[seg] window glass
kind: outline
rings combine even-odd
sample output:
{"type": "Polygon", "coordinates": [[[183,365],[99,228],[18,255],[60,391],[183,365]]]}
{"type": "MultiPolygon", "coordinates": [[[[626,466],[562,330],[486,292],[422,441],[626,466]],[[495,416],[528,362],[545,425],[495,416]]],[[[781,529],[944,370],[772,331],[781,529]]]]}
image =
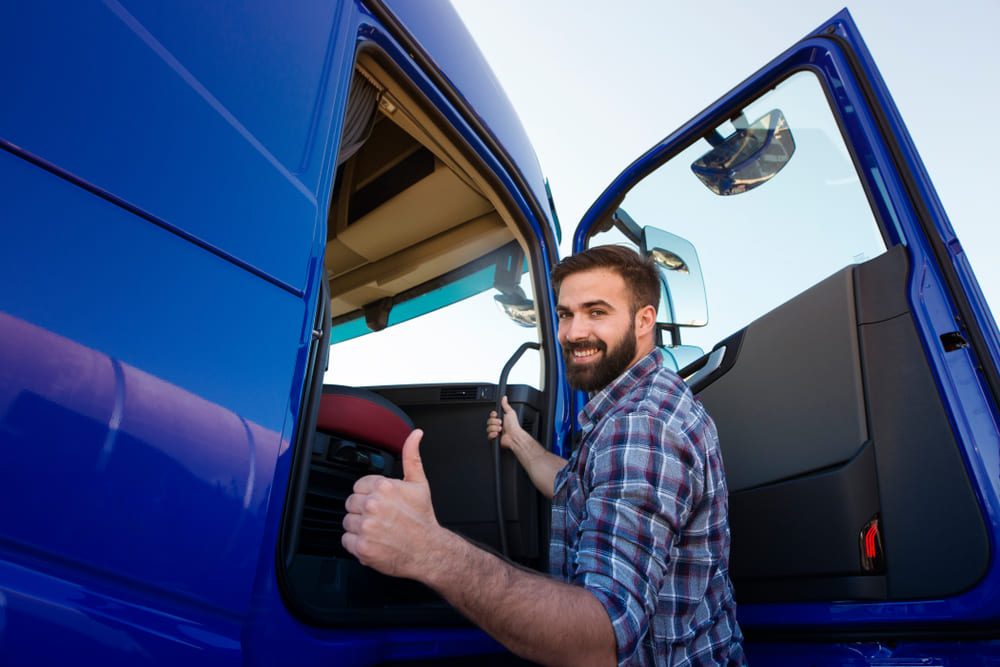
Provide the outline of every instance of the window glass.
{"type": "MultiPolygon", "coordinates": [[[[508,318],[493,297],[499,293],[492,287],[492,277],[487,289],[475,295],[384,329],[334,344],[331,349],[329,365],[324,380],[329,383],[363,386],[457,382],[496,383],[504,364],[522,342],[540,340],[537,327],[524,328],[508,318]]],[[[536,351],[527,351],[512,371],[509,380],[510,384],[525,384],[541,388],[540,358],[536,351]]],[[[519,284],[528,299],[533,299],[529,273],[523,273],[519,284]]],[[[350,323],[365,328],[364,320],[350,323]]]]}
{"type": "MultiPolygon", "coordinates": [[[[863,189],[818,79],[810,72],[798,72],[743,109],[745,118],[727,122],[717,129],[716,144],[777,108],[783,114],[795,143],[794,152],[783,168],[762,184],[739,194],[719,195],[701,181],[691,167],[713,149],[713,144],[701,138],[639,183],[627,195],[621,206],[641,226],[657,227],[683,237],[695,245],[704,275],[709,317],[706,327],[682,329],[682,343],[710,349],[715,343],[847,265],[863,262],[884,252],[886,248],[863,189]]],[[[613,232],[596,236],[591,245],[613,241],[613,232]]]]}

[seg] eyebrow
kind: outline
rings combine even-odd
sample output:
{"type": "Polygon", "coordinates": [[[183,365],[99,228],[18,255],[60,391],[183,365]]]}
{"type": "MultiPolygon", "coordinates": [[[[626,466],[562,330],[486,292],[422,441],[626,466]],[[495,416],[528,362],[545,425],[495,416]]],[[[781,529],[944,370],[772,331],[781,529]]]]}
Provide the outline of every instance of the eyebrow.
{"type": "MultiPolygon", "coordinates": [[[[585,310],[600,306],[611,310],[615,309],[613,305],[604,300],[587,301],[580,305],[580,309],[585,310]]],[[[561,304],[557,304],[556,310],[566,312],[571,311],[571,308],[561,304]]]]}

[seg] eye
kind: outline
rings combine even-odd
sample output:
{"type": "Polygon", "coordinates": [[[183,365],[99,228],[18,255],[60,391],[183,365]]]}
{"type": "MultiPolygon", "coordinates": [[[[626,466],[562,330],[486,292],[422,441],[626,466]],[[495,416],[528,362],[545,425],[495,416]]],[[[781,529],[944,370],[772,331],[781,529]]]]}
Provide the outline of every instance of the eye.
{"type": "Polygon", "coordinates": [[[557,315],[557,319],[562,320],[566,319],[570,317],[570,313],[566,312],[558,312],[557,315]]]}
{"type": "Polygon", "coordinates": [[[598,309],[594,309],[590,311],[590,313],[592,317],[600,317],[606,314],[604,310],[598,309]]]}

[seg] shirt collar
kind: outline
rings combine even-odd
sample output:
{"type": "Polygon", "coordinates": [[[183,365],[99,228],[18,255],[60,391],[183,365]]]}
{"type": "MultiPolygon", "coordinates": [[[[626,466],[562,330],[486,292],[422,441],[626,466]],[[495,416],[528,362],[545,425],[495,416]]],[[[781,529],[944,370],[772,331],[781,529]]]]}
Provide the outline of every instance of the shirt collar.
{"type": "Polygon", "coordinates": [[[583,432],[588,432],[623,398],[627,395],[647,376],[663,366],[663,353],[657,346],[652,351],[639,360],[599,392],[592,395],[587,403],[581,411],[578,418],[583,432]]]}

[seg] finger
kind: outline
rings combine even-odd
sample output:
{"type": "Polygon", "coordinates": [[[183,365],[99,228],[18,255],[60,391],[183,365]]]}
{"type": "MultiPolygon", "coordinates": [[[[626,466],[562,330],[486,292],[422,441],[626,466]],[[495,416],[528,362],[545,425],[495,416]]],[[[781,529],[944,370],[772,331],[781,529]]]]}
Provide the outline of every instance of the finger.
{"type": "Polygon", "coordinates": [[[505,414],[505,416],[513,412],[513,408],[510,406],[506,395],[501,398],[501,406],[505,414]]]}
{"type": "Polygon", "coordinates": [[[370,494],[374,492],[378,489],[379,483],[383,480],[389,479],[380,475],[367,475],[357,480],[353,487],[353,491],[355,494],[364,495],[370,494]]]}
{"type": "Polygon", "coordinates": [[[416,429],[409,434],[404,443],[402,453],[403,475],[404,481],[417,482],[427,484],[427,479],[423,468],[419,450],[419,445],[423,435],[423,431],[416,429]]]}
{"type": "Polygon", "coordinates": [[[360,514],[364,514],[364,504],[369,495],[355,493],[348,497],[345,503],[345,508],[348,513],[360,514]]]}
{"type": "Polygon", "coordinates": [[[341,540],[342,546],[351,554],[357,557],[356,546],[360,538],[356,535],[350,532],[346,532],[342,535],[341,540]]]}
{"type": "Polygon", "coordinates": [[[360,534],[360,527],[363,519],[362,515],[349,513],[344,518],[342,523],[346,533],[360,534]]]}

